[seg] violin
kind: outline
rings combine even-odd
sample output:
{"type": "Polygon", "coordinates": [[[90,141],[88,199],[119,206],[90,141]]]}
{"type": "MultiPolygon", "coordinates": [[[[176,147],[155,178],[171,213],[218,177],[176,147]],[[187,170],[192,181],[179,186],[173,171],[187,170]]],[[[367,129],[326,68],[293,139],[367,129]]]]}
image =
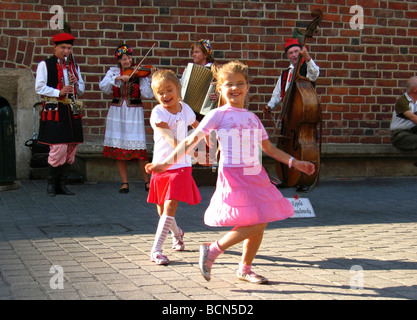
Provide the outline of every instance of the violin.
{"type": "Polygon", "coordinates": [[[154,46],[157,44],[155,42],[145,55],[143,59],[134,67],[132,66],[124,71],[123,70],[123,75],[128,75],[129,77],[129,82],[133,76],[138,77],[146,77],[150,75],[151,73],[152,66],[147,65],[149,66],[142,67],[143,62],[149,54],[154,46]]]}
{"type": "Polygon", "coordinates": [[[124,70],[122,75],[126,75],[130,77],[130,78],[134,77],[138,77],[143,78],[147,77],[151,75],[151,71],[152,67],[151,65],[147,65],[142,67],[136,68],[133,66],[124,70]]]}

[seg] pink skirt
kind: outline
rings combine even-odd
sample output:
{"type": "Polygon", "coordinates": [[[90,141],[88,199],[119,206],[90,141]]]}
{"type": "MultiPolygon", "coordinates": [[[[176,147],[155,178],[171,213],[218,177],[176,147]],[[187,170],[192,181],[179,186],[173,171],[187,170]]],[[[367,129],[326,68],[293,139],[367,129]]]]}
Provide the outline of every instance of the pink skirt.
{"type": "Polygon", "coordinates": [[[216,189],[211,199],[210,204],[205,213],[204,221],[206,225],[213,226],[247,226],[276,221],[285,219],[293,215],[294,209],[290,201],[287,200],[270,181],[268,175],[263,167],[260,164],[255,174],[248,174],[245,168],[239,167],[219,167],[219,171],[216,185],[216,189]]]}
{"type": "Polygon", "coordinates": [[[168,170],[162,173],[152,174],[147,202],[151,203],[155,203],[162,206],[166,200],[176,200],[193,205],[198,204],[201,200],[201,196],[197,186],[192,176],[192,168],[190,167],[181,168],[172,170],[168,170]]]}

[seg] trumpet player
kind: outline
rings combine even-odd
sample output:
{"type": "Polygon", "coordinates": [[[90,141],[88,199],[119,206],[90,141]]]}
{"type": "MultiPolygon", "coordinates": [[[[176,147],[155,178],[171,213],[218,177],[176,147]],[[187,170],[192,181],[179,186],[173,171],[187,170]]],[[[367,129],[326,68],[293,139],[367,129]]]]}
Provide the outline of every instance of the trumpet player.
{"type": "Polygon", "coordinates": [[[80,72],[79,66],[75,64],[72,55],[72,49],[75,38],[71,34],[63,32],[52,37],[54,45],[54,55],[46,60],[40,62],[37,68],[35,88],[36,93],[43,97],[43,107],[39,130],[38,142],[45,144],[50,146],[48,161],[47,192],[48,196],[55,196],[56,194],[73,195],[75,194],[68,190],[65,183],[69,173],[70,167],[74,162],[78,144],[83,143],[83,134],[80,110],[81,104],[76,98],[84,93],[85,85],[80,72]]]}

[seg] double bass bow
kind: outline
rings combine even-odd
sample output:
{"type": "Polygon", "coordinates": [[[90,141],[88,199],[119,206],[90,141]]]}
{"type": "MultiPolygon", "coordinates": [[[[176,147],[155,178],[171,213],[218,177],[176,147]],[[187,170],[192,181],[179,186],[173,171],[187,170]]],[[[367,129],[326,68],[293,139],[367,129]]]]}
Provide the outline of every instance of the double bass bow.
{"type": "MultiPolygon", "coordinates": [[[[315,173],[309,176],[280,162],[276,162],[276,172],[284,187],[299,187],[312,188],[317,183],[320,169],[321,137],[320,133],[321,127],[321,111],[319,98],[310,80],[300,75],[300,68],[302,63],[303,57],[299,54],[298,60],[293,72],[289,88],[285,92],[280,119],[281,125],[280,134],[278,138],[277,147],[300,160],[312,162],[315,166],[315,173]]],[[[320,9],[316,9],[311,13],[314,19],[307,28],[302,43],[302,49],[306,44],[307,38],[311,38],[322,19],[323,14],[320,9]]]]}

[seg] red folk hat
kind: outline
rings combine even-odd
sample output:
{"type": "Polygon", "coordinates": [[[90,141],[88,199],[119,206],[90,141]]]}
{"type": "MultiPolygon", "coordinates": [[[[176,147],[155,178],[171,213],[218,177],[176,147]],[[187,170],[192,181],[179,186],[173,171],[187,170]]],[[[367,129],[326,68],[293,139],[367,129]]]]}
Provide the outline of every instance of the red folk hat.
{"type": "Polygon", "coordinates": [[[61,33],[56,35],[52,38],[54,43],[57,45],[61,43],[67,43],[72,45],[75,39],[71,34],[67,33],[61,33]]]}
{"type": "Polygon", "coordinates": [[[290,39],[286,39],[284,44],[285,54],[291,48],[295,46],[302,48],[302,46],[299,42],[299,39],[295,38],[288,38],[290,39]]]}

